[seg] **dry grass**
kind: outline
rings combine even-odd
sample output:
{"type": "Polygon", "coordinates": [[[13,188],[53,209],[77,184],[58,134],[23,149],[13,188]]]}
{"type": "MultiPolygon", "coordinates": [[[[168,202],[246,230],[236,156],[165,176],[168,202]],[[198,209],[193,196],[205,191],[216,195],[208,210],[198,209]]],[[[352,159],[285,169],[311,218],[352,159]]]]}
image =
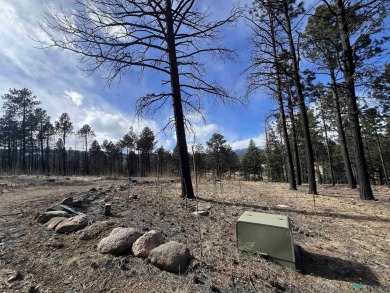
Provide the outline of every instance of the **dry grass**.
{"type": "Polygon", "coordinates": [[[286,184],[228,181],[215,185],[209,181],[202,181],[198,187],[199,205],[212,204],[210,217],[195,218],[190,212],[196,207],[196,202],[179,199],[180,184],[168,180],[142,179],[149,181],[121,191],[114,188],[126,182],[109,178],[74,178],[56,177],[54,182],[49,182],[43,177],[15,177],[0,177],[0,199],[0,292],[24,292],[38,288],[39,292],[347,292],[359,290],[382,292],[390,292],[390,259],[389,255],[390,233],[390,189],[376,186],[374,193],[378,201],[365,202],[358,200],[358,193],[343,186],[320,186],[318,195],[315,199],[315,206],[311,195],[306,194],[307,187],[303,186],[299,191],[289,191],[286,184]],[[79,210],[88,214],[92,222],[104,221],[103,208],[105,200],[111,200],[114,216],[110,218],[118,225],[135,227],[145,230],[154,229],[163,232],[167,238],[187,244],[198,261],[203,253],[201,266],[193,266],[191,270],[180,276],[161,271],[141,259],[128,255],[117,257],[97,254],[96,246],[100,239],[109,233],[113,226],[107,225],[93,232],[96,237],[91,240],[79,240],[79,234],[57,235],[35,221],[33,216],[71,194],[76,197],[86,195],[91,187],[101,187],[108,192],[79,210]],[[294,240],[301,248],[304,272],[301,274],[271,263],[259,257],[238,252],[235,246],[235,222],[245,210],[265,212],[288,215],[292,219],[294,240]],[[6,280],[16,271],[20,271],[24,279],[10,283],[6,280]],[[139,199],[127,200],[128,196],[137,194],[139,199]]]}

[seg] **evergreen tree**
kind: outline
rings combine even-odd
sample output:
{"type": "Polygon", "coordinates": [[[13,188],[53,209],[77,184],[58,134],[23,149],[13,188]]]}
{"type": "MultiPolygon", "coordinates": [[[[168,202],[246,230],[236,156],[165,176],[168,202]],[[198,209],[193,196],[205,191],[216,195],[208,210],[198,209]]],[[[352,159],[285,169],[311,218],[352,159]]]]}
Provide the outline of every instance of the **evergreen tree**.
{"type": "Polygon", "coordinates": [[[62,151],[62,170],[64,175],[66,175],[67,169],[67,164],[66,143],[66,139],[73,131],[73,124],[70,120],[70,116],[66,113],[62,113],[58,120],[55,121],[55,129],[58,134],[62,137],[62,146],[63,144],[62,151]]]}
{"type": "Polygon", "coordinates": [[[27,136],[29,135],[27,127],[27,119],[33,112],[36,106],[41,102],[36,100],[36,96],[33,96],[32,92],[26,88],[22,89],[23,90],[10,89],[8,94],[6,94],[2,97],[4,101],[3,106],[3,110],[11,116],[19,118],[20,126],[20,135],[22,143],[21,154],[21,168],[24,172],[27,166],[26,163],[26,156],[27,136]]]}
{"type": "Polygon", "coordinates": [[[77,133],[80,138],[84,139],[85,152],[84,155],[84,170],[85,174],[89,175],[89,171],[88,152],[88,138],[90,137],[94,137],[95,135],[95,133],[88,124],[85,124],[77,133]]]}
{"type": "Polygon", "coordinates": [[[262,166],[260,150],[255,144],[253,140],[251,139],[248,146],[247,150],[243,157],[241,164],[241,168],[243,172],[246,179],[250,179],[252,174],[253,175],[257,178],[261,179],[262,170],[262,166]]]}

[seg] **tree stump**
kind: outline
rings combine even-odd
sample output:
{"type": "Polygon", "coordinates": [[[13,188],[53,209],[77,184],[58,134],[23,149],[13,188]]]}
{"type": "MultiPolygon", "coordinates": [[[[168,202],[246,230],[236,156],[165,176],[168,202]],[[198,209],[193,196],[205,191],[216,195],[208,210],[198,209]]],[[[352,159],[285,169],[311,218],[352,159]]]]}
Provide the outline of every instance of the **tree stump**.
{"type": "Polygon", "coordinates": [[[104,215],[107,216],[111,216],[111,204],[105,204],[104,215]]]}

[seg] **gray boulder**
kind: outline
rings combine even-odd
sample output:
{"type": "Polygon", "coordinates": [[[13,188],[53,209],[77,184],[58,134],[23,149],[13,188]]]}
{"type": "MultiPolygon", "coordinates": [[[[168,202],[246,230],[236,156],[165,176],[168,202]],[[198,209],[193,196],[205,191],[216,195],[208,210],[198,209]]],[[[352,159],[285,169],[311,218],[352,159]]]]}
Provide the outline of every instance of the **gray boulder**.
{"type": "Polygon", "coordinates": [[[52,218],[45,224],[48,229],[50,230],[54,230],[58,225],[60,223],[67,219],[66,217],[56,217],[52,218]]]}
{"type": "Polygon", "coordinates": [[[117,255],[125,253],[131,250],[132,245],[138,238],[142,236],[142,233],[136,229],[132,228],[125,228],[119,227],[113,229],[109,236],[104,238],[99,242],[98,247],[98,251],[103,254],[113,254],[117,255]]]}
{"type": "Polygon", "coordinates": [[[151,250],[152,250],[157,247],[166,242],[162,234],[161,233],[154,230],[152,230],[146,233],[134,242],[132,249],[133,254],[137,257],[148,257],[151,250]]]}
{"type": "Polygon", "coordinates": [[[183,244],[173,241],[169,242],[161,245],[151,251],[149,255],[150,262],[157,267],[163,270],[173,273],[183,273],[186,269],[188,265],[191,258],[191,254],[189,249],[183,244]]]}
{"type": "Polygon", "coordinates": [[[58,233],[67,233],[77,231],[83,228],[88,225],[88,219],[86,215],[82,214],[67,219],[58,224],[55,230],[58,233]]]}
{"type": "Polygon", "coordinates": [[[58,217],[70,217],[70,214],[64,211],[48,211],[41,214],[37,217],[37,222],[44,224],[48,222],[51,218],[58,217]]]}

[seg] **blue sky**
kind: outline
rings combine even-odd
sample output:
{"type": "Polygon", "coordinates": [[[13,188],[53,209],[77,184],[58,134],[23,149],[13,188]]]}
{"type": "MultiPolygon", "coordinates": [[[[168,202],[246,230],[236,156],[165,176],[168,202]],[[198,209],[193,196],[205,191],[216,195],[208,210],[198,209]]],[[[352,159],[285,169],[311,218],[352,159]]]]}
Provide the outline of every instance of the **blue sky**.
{"type": "MultiPolygon", "coordinates": [[[[73,121],[76,132],[83,124],[89,124],[96,133],[100,143],[105,139],[116,141],[128,132],[129,127],[133,126],[138,133],[146,126],[150,127],[155,134],[159,133],[172,115],[168,108],[153,119],[139,119],[134,116],[135,103],[138,98],[148,92],[158,89],[161,83],[154,74],[147,72],[141,80],[136,73],[127,75],[119,82],[115,81],[107,88],[103,72],[90,75],[78,68],[79,56],[55,48],[42,50],[38,49],[39,45],[30,38],[34,36],[43,36],[37,23],[48,6],[61,4],[71,6],[71,1],[23,0],[0,0],[0,66],[2,74],[0,74],[0,95],[4,95],[11,88],[29,88],[42,102],[41,107],[47,110],[53,121],[59,117],[61,113],[67,112],[73,121]]],[[[205,143],[215,131],[224,135],[230,145],[235,149],[246,148],[251,138],[257,145],[264,146],[264,118],[270,109],[274,109],[278,106],[263,92],[257,92],[250,97],[247,105],[238,104],[205,103],[206,124],[197,117],[192,117],[191,121],[196,132],[196,143],[205,143]]],[[[230,48],[235,49],[239,56],[233,61],[214,60],[206,62],[209,76],[241,96],[245,91],[245,78],[238,75],[248,66],[250,59],[250,50],[248,42],[249,31],[241,22],[234,28],[227,28],[222,31],[223,43],[230,48]]],[[[235,0],[226,0],[208,1],[204,0],[200,2],[201,7],[207,5],[211,17],[216,18],[226,16],[235,0]]],[[[176,143],[175,134],[168,130],[165,134],[161,133],[157,136],[158,144],[172,150],[176,143]]],[[[192,138],[187,143],[192,144],[192,138]]]]}
{"type": "MultiPolygon", "coordinates": [[[[0,0],[0,66],[2,74],[0,74],[0,95],[4,95],[11,88],[29,88],[42,102],[41,107],[47,110],[53,121],[65,111],[69,114],[76,130],[87,123],[94,129],[100,142],[105,139],[116,141],[124,136],[131,124],[138,133],[146,126],[150,127],[157,135],[172,115],[167,108],[153,120],[140,120],[134,116],[134,112],[136,99],[151,90],[158,88],[160,83],[153,74],[147,73],[141,81],[136,73],[128,75],[119,82],[114,82],[108,88],[104,79],[104,72],[89,75],[78,68],[79,56],[57,49],[36,49],[40,46],[31,39],[34,35],[43,36],[37,23],[49,5],[58,5],[59,1],[28,0],[0,0]]],[[[250,103],[245,106],[241,104],[229,104],[225,106],[220,103],[209,103],[205,109],[206,123],[196,117],[191,117],[196,133],[196,143],[204,143],[215,132],[223,134],[234,149],[246,147],[250,139],[254,139],[258,145],[264,143],[263,127],[264,117],[270,107],[269,100],[260,98],[261,93],[250,99],[250,103]]],[[[239,94],[245,91],[245,78],[236,76],[243,71],[249,60],[249,50],[246,39],[248,32],[239,27],[223,30],[224,43],[231,48],[236,48],[239,56],[234,62],[213,61],[207,69],[211,77],[239,94]]],[[[206,1],[212,17],[226,15],[230,9],[227,1],[206,1]]],[[[157,139],[165,148],[172,149],[176,144],[174,132],[167,131],[158,135],[157,139]]],[[[69,5],[70,1],[61,1],[62,5],[69,5]]]]}

